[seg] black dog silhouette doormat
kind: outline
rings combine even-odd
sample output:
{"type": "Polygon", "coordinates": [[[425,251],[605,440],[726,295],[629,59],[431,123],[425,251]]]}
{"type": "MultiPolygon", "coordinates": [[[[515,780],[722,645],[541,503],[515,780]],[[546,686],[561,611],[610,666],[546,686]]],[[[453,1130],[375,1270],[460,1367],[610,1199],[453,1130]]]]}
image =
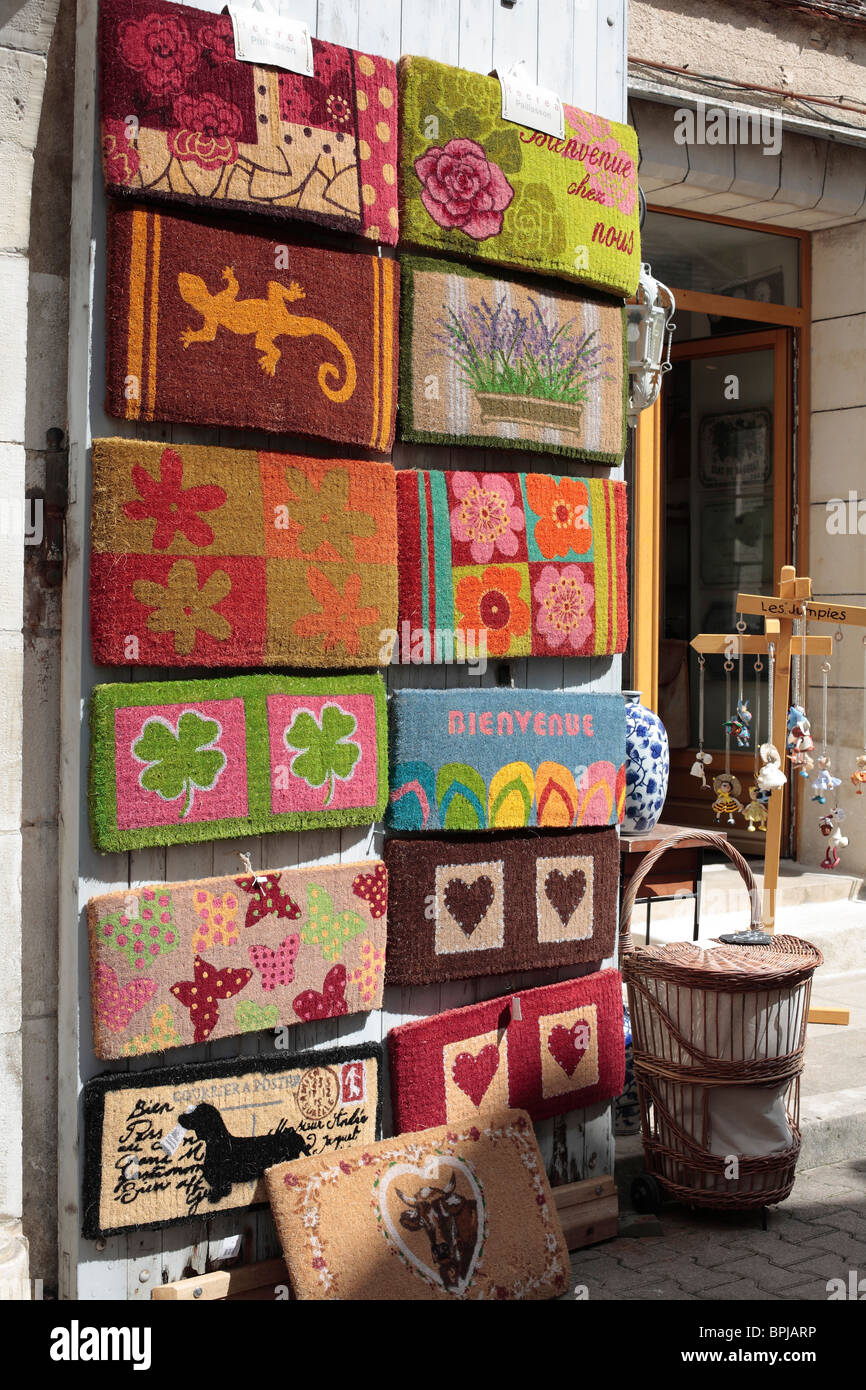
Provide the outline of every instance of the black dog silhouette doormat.
{"type": "Polygon", "coordinates": [[[381,1127],[380,1046],[365,1043],[353,1048],[175,1066],[146,1072],[103,1075],[85,1084],[85,1160],[83,1233],[90,1239],[138,1229],[153,1229],[267,1202],[263,1175],[267,1168],[303,1156],[333,1154],[336,1159],[343,1149],[379,1138],[381,1127]]]}

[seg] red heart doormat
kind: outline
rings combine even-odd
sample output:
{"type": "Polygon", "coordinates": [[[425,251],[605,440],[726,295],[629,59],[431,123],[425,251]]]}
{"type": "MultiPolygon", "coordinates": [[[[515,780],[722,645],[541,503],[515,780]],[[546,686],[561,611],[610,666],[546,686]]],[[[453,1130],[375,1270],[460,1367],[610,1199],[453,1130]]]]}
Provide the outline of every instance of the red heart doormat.
{"type": "Polygon", "coordinates": [[[564,140],[502,119],[502,88],[496,79],[420,57],[402,57],[399,66],[400,112],[400,203],[401,237],[406,243],[580,281],[618,295],[631,296],[637,287],[641,263],[636,134],[632,128],[564,105],[564,140]]]}
{"type": "Polygon", "coordinates": [[[141,210],[108,210],[107,411],[119,418],[260,429],[314,436],[388,453],[393,439],[396,387],[399,268],[393,259],[276,243],[272,236],[235,231],[231,226],[141,210]]]}
{"type": "Polygon", "coordinates": [[[534,474],[508,474],[466,471],[404,471],[397,473],[400,632],[411,636],[397,645],[402,662],[471,660],[483,652],[496,657],[533,655],[586,656],[623,652],[628,642],[627,503],[625,482],[534,474]]]}
{"type": "Polygon", "coordinates": [[[457,1009],[395,1028],[388,1034],[394,1125],[399,1131],[436,1124],[462,1122],[512,1106],[524,1107],[536,1121],[620,1095],[624,1079],[621,978],[617,970],[609,970],[457,1009]],[[520,1017],[515,1017],[515,999],[519,999],[520,1017]]]}
{"type": "Polygon", "coordinates": [[[401,265],[400,437],[408,441],[521,449],[617,464],[626,446],[627,361],[623,304],[511,278],[495,278],[452,262],[403,257],[401,265]]]}
{"type": "Polygon", "coordinates": [[[90,583],[93,659],[106,665],[368,667],[382,663],[382,630],[395,628],[397,594],[395,473],[390,463],[316,459],[284,454],[115,439],[94,440],[90,583]]]}
{"type": "Polygon", "coordinates": [[[384,848],[390,895],[387,985],[412,985],[601,960],[612,954],[615,940],[619,852],[615,828],[580,833],[476,838],[471,841],[390,837],[384,848]]]}
{"type": "Polygon", "coordinates": [[[181,1065],[143,1072],[106,1074],[84,1084],[85,1150],[83,1234],[91,1239],[142,1229],[152,1229],[250,1207],[267,1201],[264,1170],[305,1153],[338,1161],[344,1148],[373,1142],[381,1132],[380,1046],[362,1043],[351,1048],[181,1065]]]}
{"type": "Polygon", "coordinates": [[[106,187],[112,194],[252,212],[273,217],[299,219],[397,244],[396,157],[396,70],[392,61],[312,39],[314,74],[310,77],[237,59],[231,18],[160,0],[102,0],[100,7],[100,51],[102,155],[106,187]]]}
{"type": "Polygon", "coordinates": [[[383,862],[372,862],[261,872],[131,888],[92,898],[88,904],[94,1048],[97,1056],[108,1060],[259,1031],[369,1011],[381,1007],[386,935],[387,875],[383,862]]]}
{"type": "Polygon", "coordinates": [[[387,746],[385,688],[379,675],[303,679],[266,675],[209,680],[129,683],[95,686],[91,699],[90,819],[94,846],[112,851],[289,830],[369,824],[381,817],[387,796],[387,746]]]}
{"type": "Polygon", "coordinates": [[[273,1167],[266,1175],[269,1196],[294,1293],[300,1299],[378,1301],[473,1299],[541,1300],[566,1291],[570,1260],[541,1156],[528,1117],[521,1112],[504,1110],[482,1128],[472,1125],[431,1129],[345,1150],[337,1163],[313,1156],[273,1167]]]}

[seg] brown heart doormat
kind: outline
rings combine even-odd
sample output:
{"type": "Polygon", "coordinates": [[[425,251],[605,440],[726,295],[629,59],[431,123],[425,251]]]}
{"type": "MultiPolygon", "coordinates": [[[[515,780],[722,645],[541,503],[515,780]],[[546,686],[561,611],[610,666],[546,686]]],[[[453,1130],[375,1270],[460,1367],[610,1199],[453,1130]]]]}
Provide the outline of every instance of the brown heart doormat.
{"type": "Polygon", "coordinates": [[[109,209],[107,278],[107,411],[118,418],[258,429],[329,439],[387,453],[392,444],[396,395],[399,266],[391,259],[276,243],[272,235],[237,231],[228,224],[116,207],[109,209]]]}
{"type": "Polygon", "coordinates": [[[615,939],[619,852],[615,828],[580,833],[451,840],[389,837],[383,853],[388,870],[390,902],[386,984],[405,986],[601,960],[612,954],[615,939]]]}
{"type": "Polygon", "coordinates": [[[413,1301],[461,1299],[537,1300],[555,1297],[566,1291],[569,1268],[568,1252],[531,1123],[524,1112],[503,1110],[482,1128],[470,1125],[403,1134],[376,1144],[359,1144],[343,1152],[338,1163],[324,1157],[304,1158],[272,1168],[266,1175],[268,1191],[293,1290],[303,1300],[413,1301]]]}
{"type": "Polygon", "coordinates": [[[344,1148],[373,1142],[381,1132],[380,1047],[373,1043],[290,1056],[280,1054],[177,1066],[134,1074],[106,1074],[84,1084],[85,1150],[83,1234],[91,1238],[160,1227],[261,1204],[268,1199],[262,1175],[267,1168],[305,1153],[339,1161],[344,1148]]]}

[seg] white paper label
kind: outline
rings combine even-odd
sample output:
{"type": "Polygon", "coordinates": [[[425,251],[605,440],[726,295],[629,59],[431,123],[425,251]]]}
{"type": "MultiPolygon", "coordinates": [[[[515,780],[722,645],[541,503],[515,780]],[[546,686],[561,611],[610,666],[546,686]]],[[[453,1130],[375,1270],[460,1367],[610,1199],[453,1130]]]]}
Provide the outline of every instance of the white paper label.
{"type": "Polygon", "coordinates": [[[161,1138],[160,1143],[161,1146],[169,1156],[173,1156],[177,1149],[186,1137],[187,1131],[182,1124],[177,1124],[174,1128],[161,1138]]]}
{"type": "Polygon", "coordinates": [[[286,19],[235,3],[227,6],[233,25],[236,57],[240,60],[261,65],[277,67],[306,76],[314,76],[313,54],[309,27],[301,21],[286,19]]]}
{"type": "Polygon", "coordinates": [[[509,72],[500,78],[502,97],[502,119],[545,133],[559,139],[564,138],[565,131],[563,105],[558,93],[530,84],[518,74],[509,72]]]}
{"type": "Polygon", "coordinates": [[[213,1262],[230,1260],[235,1258],[241,1253],[242,1236],[238,1234],[225,1237],[219,1240],[209,1242],[208,1257],[213,1262]]]}

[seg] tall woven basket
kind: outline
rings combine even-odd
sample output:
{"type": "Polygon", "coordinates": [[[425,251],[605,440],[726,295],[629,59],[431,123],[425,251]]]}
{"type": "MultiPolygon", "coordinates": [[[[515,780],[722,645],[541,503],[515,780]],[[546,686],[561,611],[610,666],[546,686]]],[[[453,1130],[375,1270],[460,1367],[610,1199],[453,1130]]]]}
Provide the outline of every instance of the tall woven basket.
{"type": "Polygon", "coordinates": [[[823,956],[815,947],[794,937],[777,936],[766,946],[721,945],[711,949],[688,943],[632,948],[630,919],[641,883],[664,853],[684,839],[697,840],[728,855],[738,869],[749,894],[752,927],[760,927],[759,893],[748,862],[721,836],[692,830],[671,835],[645,856],[624,895],[620,921],[620,956],[632,1023],[634,1065],[647,1170],[670,1196],[690,1206],[741,1209],[762,1207],[783,1201],[791,1192],[800,1145],[799,1095],[812,977],[823,956]]]}

